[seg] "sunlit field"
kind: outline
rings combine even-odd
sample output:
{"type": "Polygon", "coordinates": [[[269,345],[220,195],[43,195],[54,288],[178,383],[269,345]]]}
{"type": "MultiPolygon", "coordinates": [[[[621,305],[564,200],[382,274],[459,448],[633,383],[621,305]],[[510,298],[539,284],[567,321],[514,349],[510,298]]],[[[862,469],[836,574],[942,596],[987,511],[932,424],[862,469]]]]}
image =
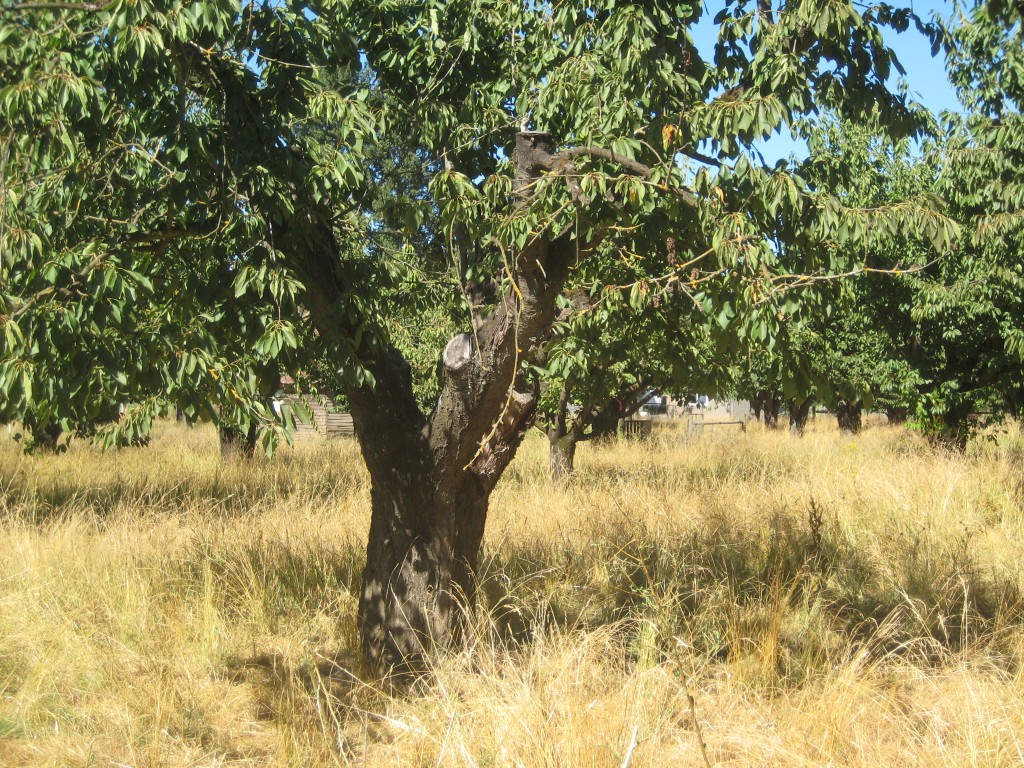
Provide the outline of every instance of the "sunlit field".
{"type": "Polygon", "coordinates": [[[0,766],[900,766],[1020,766],[1024,761],[1024,439],[1018,429],[972,444],[967,455],[943,452],[907,430],[874,425],[855,438],[843,437],[821,416],[806,437],[722,427],[689,444],[682,429],[664,429],[651,439],[581,447],[574,484],[564,492],[548,485],[546,442],[533,435],[494,493],[483,562],[483,593],[465,652],[445,659],[412,692],[390,692],[360,668],[355,613],[369,505],[368,481],[353,441],[306,444],[252,464],[222,465],[214,431],[162,424],[149,448],[101,453],[81,443],[62,456],[26,456],[5,434],[0,451],[0,766]]]}

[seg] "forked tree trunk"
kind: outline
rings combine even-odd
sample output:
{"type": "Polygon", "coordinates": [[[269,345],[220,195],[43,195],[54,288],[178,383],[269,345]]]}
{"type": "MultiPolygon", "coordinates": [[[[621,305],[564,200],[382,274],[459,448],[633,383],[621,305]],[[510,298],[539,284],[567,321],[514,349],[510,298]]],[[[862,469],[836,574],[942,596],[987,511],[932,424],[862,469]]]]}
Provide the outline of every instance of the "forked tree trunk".
{"type": "Polygon", "coordinates": [[[551,482],[557,487],[565,487],[572,479],[576,450],[580,443],[605,439],[615,434],[622,419],[634,415],[642,406],[637,397],[647,387],[642,381],[629,386],[624,386],[617,396],[609,400],[600,408],[580,410],[570,424],[568,409],[571,395],[568,385],[563,387],[555,413],[550,415],[545,432],[549,441],[549,467],[551,482]]]}
{"type": "MultiPolygon", "coordinates": [[[[359,309],[352,303],[329,218],[318,218],[312,206],[275,230],[275,244],[293,260],[305,288],[304,305],[324,341],[362,339],[356,353],[374,385],[350,384],[347,391],[356,431],[371,480],[371,529],[360,601],[360,616],[364,653],[373,671],[385,675],[417,673],[439,649],[448,648],[461,637],[462,619],[474,604],[476,567],[490,493],[514,456],[536,414],[538,392],[518,378],[523,363],[535,361],[555,321],[556,303],[572,267],[594,250],[602,234],[581,242],[573,230],[536,232],[515,256],[513,273],[493,311],[473,332],[460,333],[449,342],[442,356],[443,377],[436,407],[428,416],[417,405],[407,361],[362,321],[359,309]]],[[[575,180],[572,154],[557,155],[549,134],[520,132],[516,139],[514,191],[517,211],[529,205],[542,173],[554,171],[564,175],[572,195],[584,208],[586,201],[575,180]]]]}
{"type": "Polygon", "coordinates": [[[863,405],[861,400],[851,401],[840,400],[836,407],[836,411],[837,421],[840,431],[847,434],[855,434],[859,433],[862,427],[862,409],[863,405]]]}
{"type": "Polygon", "coordinates": [[[553,417],[545,430],[549,443],[549,471],[552,484],[558,487],[567,487],[574,469],[574,462],[576,446],[583,426],[580,422],[583,417],[583,413],[578,413],[576,423],[570,424],[569,412],[570,396],[570,385],[567,381],[562,387],[553,417]]]}
{"type": "MultiPolygon", "coordinates": [[[[536,413],[536,393],[519,391],[514,385],[502,392],[491,386],[474,350],[474,334],[464,333],[451,340],[443,355],[444,381],[435,414],[428,418],[419,412],[408,378],[408,366],[396,352],[372,368],[377,389],[355,388],[348,391],[356,428],[371,481],[371,527],[359,609],[364,655],[377,673],[399,679],[422,672],[436,652],[453,647],[461,639],[464,620],[474,607],[478,557],[486,521],[489,496],[521,442],[536,413]]],[[[514,379],[515,353],[511,351],[504,366],[514,379]]],[[[486,328],[477,335],[487,341],[486,328]]]]}
{"type": "Polygon", "coordinates": [[[802,401],[798,399],[790,402],[790,432],[799,436],[803,435],[805,431],[808,418],[813,402],[813,398],[807,398],[802,401]]]}

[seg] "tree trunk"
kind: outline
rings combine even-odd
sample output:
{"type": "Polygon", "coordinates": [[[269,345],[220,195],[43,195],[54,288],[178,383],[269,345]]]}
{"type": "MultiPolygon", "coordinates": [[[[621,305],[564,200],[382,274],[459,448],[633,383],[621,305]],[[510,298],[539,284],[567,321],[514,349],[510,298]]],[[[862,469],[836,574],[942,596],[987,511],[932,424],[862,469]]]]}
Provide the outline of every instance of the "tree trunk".
{"type": "Polygon", "coordinates": [[[32,440],[32,446],[34,449],[49,453],[57,452],[60,439],[63,434],[63,431],[59,424],[51,423],[41,429],[33,426],[29,427],[32,440]]]}
{"type": "Polygon", "coordinates": [[[255,456],[257,440],[257,425],[253,422],[245,433],[232,427],[224,426],[219,427],[219,437],[220,451],[222,460],[251,460],[255,456]]]}
{"type": "MultiPolygon", "coordinates": [[[[408,366],[396,350],[371,367],[377,388],[350,388],[349,399],[363,455],[371,478],[371,527],[359,609],[364,654],[373,671],[398,680],[421,673],[437,652],[449,649],[461,641],[463,623],[475,604],[477,560],[484,530],[490,493],[518,448],[536,413],[536,395],[512,387],[496,394],[472,347],[473,333],[454,337],[442,356],[444,379],[436,410],[429,419],[419,411],[410,384],[408,366]],[[494,400],[480,404],[481,395],[489,393],[494,400]]],[[[509,368],[514,372],[514,356],[511,352],[509,368]]]]}
{"type": "Polygon", "coordinates": [[[395,472],[391,483],[373,482],[370,532],[359,607],[364,655],[376,671],[400,679],[423,671],[436,650],[450,649],[461,641],[463,621],[475,603],[477,561],[487,515],[489,492],[474,481],[457,482],[450,476],[438,479],[428,468],[410,467],[406,472],[395,472]]]}
{"type": "Polygon", "coordinates": [[[804,434],[809,415],[813,402],[813,398],[808,398],[802,401],[798,400],[791,401],[790,406],[790,423],[789,427],[791,433],[800,436],[804,434]]]}
{"type": "MultiPolygon", "coordinates": [[[[303,302],[322,340],[355,353],[372,384],[349,381],[347,392],[357,436],[371,480],[371,530],[359,612],[365,657],[373,671],[386,676],[418,673],[436,652],[460,640],[462,621],[474,603],[476,567],[490,493],[509,464],[535,417],[539,392],[520,378],[523,363],[536,362],[556,318],[556,303],[571,269],[597,247],[604,230],[582,241],[573,227],[560,231],[540,230],[514,256],[511,273],[493,312],[472,332],[452,337],[441,356],[441,386],[434,411],[428,416],[419,409],[412,387],[409,365],[351,299],[330,219],[311,206],[275,230],[275,244],[294,263],[304,286],[303,302]]],[[[575,179],[571,156],[556,156],[551,135],[521,131],[516,137],[514,195],[517,209],[529,205],[537,187],[534,180],[557,167],[570,180],[575,179]]],[[[583,192],[569,181],[575,200],[583,205],[583,192]]]]}
{"type": "MultiPolygon", "coordinates": [[[[549,441],[549,467],[551,482],[557,487],[564,487],[568,485],[573,470],[575,451],[578,436],[577,425],[570,426],[569,414],[570,392],[570,384],[564,381],[552,422],[546,431],[549,441]]],[[[584,414],[578,413],[577,420],[582,418],[584,414]]]]}
{"type": "Polygon", "coordinates": [[[906,423],[909,415],[909,409],[905,407],[890,407],[886,409],[887,420],[890,425],[902,425],[906,423]]]}
{"type": "Polygon", "coordinates": [[[175,414],[175,418],[178,424],[184,426],[193,426],[189,420],[184,410],[180,406],[176,405],[174,409],[175,414]]]}
{"type": "Polygon", "coordinates": [[[549,456],[549,463],[551,480],[552,484],[558,487],[563,487],[567,486],[574,471],[574,459],[578,441],[575,435],[571,432],[560,437],[555,435],[552,430],[549,434],[550,451],[549,456]]]}
{"type": "Polygon", "coordinates": [[[855,434],[859,433],[862,427],[862,400],[857,400],[852,402],[841,400],[836,407],[837,422],[841,432],[848,434],[855,434]]]}
{"type": "Polygon", "coordinates": [[[636,402],[637,391],[634,387],[625,391],[607,403],[603,409],[593,412],[589,417],[590,431],[587,435],[587,439],[593,441],[601,441],[612,437],[617,434],[620,424],[623,419],[633,415],[642,406],[636,402]]]}
{"type": "Polygon", "coordinates": [[[763,393],[763,413],[764,423],[766,427],[773,430],[778,428],[778,419],[781,406],[781,398],[777,397],[773,392],[768,391],[763,393]]]}
{"type": "MultiPolygon", "coordinates": [[[[245,432],[230,426],[219,426],[219,433],[222,460],[250,460],[255,458],[259,435],[259,422],[252,421],[245,432]]],[[[280,376],[275,363],[265,369],[259,379],[261,398],[273,414],[273,394],[279,386],[280,376]]],[[[181,412],[182,418],[185,413],[181,412]]]]}
{"type": "Polygon", "coordinates": [[[965,451],[972,432],[969,418],[970,410],[969,406],[963,404],[949,409],[943,414],[942,423],[942,431],[940,437],[941,442],[948,447],[960,451],[965,451]]]}

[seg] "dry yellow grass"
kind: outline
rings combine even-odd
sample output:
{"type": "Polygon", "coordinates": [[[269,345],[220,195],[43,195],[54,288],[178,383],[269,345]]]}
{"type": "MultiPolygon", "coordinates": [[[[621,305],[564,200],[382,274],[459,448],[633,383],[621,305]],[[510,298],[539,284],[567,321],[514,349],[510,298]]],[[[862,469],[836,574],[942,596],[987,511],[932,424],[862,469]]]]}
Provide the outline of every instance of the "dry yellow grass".
{"type": "Polygon", "coordinates": [[[581,448],[576,484],[564,492],[548,487],[543,440],[531,438],[494,495],[483,569],[485,604],[473,620],[469,649],[440,663],[432,676],[410,695],[392,696],[363,676],[358,662],[354,596],[367,526],[368,484],[353,444],[306,445],[250,467],[220,465],[213,432],[162,425],[151,447],[102,454],[82,445],[59,457],[25,457],[11,441],[0,448],[0,766],[701,766],[701,737],[711,764],[725,766],[1017,766],[1024,762],[1024,439],[1016,429],[964,456],[935,451],[909,432],[876,427],[851,440],[820,423],[804,440],[758,430],[711,434],[689,445],[672,429],[650,441],[581,448]]]}

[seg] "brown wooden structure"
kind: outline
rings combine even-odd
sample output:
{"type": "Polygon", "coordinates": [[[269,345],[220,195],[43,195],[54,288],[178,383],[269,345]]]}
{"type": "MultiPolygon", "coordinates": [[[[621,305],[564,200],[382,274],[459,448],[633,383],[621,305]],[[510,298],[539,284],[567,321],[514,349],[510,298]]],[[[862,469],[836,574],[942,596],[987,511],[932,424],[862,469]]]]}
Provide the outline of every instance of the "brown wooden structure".
{"type": "Polygon", "coordinates": [[[281,376],[281,388],[277,399],[283,402],[303,403],[310,412],[313,419],[309,423],[299,422],[293,438],[297,440],[345,437],[355,436],[352,414],[340,411],[331,398],[330,393],[320,392],[316,395],[302,396],[295,392],[295,380],[288,376],[281,376]]]}

